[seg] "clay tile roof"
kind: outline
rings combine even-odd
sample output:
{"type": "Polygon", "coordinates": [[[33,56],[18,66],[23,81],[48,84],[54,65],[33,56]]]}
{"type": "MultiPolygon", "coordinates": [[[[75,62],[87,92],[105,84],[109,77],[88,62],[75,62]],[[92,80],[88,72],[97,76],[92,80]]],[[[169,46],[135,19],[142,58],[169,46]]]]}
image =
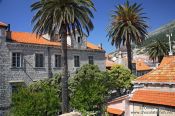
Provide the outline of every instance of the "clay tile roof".
{"type": "Polygon", "coordinates": [[[91,49],[102,50],[99,46],[96,45],[89,42],[87,42],[87,48],[91,49]]]}
{"type": "Polygon", "coordinates": [[[112,61],[108,60],[105,61],[106,67],[110,67],[109,68],[115,65],[116,65],[116,63],[112,61]]]}
{"type": "Polygon", "coordinates": [[[135,102],[146,103],[150,104],[161,105],[175,107],[175,92],[167,92],[159,91],[155,90],[157,91],[149,90],[138,90],[134,92],[132,97],[131,97],[130,101],[135,102]]]}
{"type": "Polygon", "coordinates": [[[6,24],[2,22],[0,22],[0,27],[7,27],[7,24],[6,24]]]}
{"type": "Polygon", "coordinates": [[[136,70],[139,71],[151,70],[151,68],[146,64],[145,63],[145,62],[141,60],[142,61],[135,61],[136,65],[136,70]]]}
{"type": "MultiPolygon", "coordinates": [[[[44,38],[45,37],[40,37],[33,33],[23,32],[11,32],[11,37],[12,41],[20,43],[34,44],[43,45],[48,45],[57,46],[61,46],[61,42],[56,42],[50,41],[44,38]]],[[[99,47],[89,42],[87,42],[87,47],[90,49],[101,50],[99,47]]]]}
{"type": "Polygon", "coordinates": [[[164,57],[160,65],[159,64],[159,68],[171,63],[171,62],[175,62],[175,56],[167,56],[165,57],[164,57]]]}
{"type": "Polygon", "coordinates": [[[107,107],[107,112],[113,114],[122,115],[124,112],[125,111],[115,108],[107,107]]]}
{"type": "MultiPolygon", "coordinates": [[[[153,70],[146,74],[138,78],[133,82],[138,83],[151,83],[149,82],[158,83],[175,83],[175,57],[174,57],[170,60],[172,61],[167,62],[169,61],[162,61],[162,62],[158,68],[154,70],[153,70]],[[161,64],[164,63],[166,64],[161,64]],[[166,62],[168,63],[165,63],[166,62]]],[[[168,58],[164,58],[164,60],[166,59],[168,58]]]]}
{"type": "Polygon", "coordinates": [[[33,33],[21,32],[11,32],[11,37],[12,41],[20,43],[34,44],[45,45],[50,45],[59,46],[62,44],[59,42],[52,42],[42,37],[35,36],[37,35],[33,33]]]}

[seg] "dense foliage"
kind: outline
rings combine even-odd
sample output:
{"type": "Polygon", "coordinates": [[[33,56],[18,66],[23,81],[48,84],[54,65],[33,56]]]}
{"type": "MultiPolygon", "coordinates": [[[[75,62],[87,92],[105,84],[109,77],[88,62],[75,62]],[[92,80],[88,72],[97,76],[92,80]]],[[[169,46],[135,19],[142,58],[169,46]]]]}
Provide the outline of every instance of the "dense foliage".
{"type": "Polygon", "coordinates": [[[143,16],[143,9],[138,3],[130,4],[128,0],[125,4],[116,6],[116,8],[111,16],[112,20],[109,27],[108,28],[108,35],[107,35],[111,41],[111,44],[117,46],[115,47],[120,47],[121,44],[126,46],[127,50],[128,63],[128,67],[131,71],[132,69],[132,62],[131,51],[132,53],[131,47],[131,43],[140,44],[146,37],[147,33],[147,29],[148,27],[145,20],[146,18],[147,17],[143,16]]]}
{"type": "MultiPolygon", "coordinates": [[[[84,116],[90,115],[94,115],[104,113],[105,109],[105,105],[107,101],[113,95],[111,94],[114,90],[118,92],[118,96],[113,97],[117,97],[121,95],[126,94],[131,87],[132,86],[131,81],[132,81],[134,77],[131,73],[129,69],[127,69],[122,66],[116,66],[112,68],[112,70],[104,72],[99,70],[98,66],[88,64],[81,67],[74,76],[75,77],[70,78],[69,83],[70,96],[69,97],[70,99],[71,109],[80,111],[83,115],[84,116]]],[[[61,110],[61,90],[60,83],[61,77],[62,76],[58,75],[53,78],[48,79],[43,81],[39,81],[33,84],[26,88],[21,88],[16,91],[13,95],[12,102],[13,100],[12,114],[15,116],[56,116],[61,110]]]]}
{"type": "Polygon", "coordinates": [[[99,111],[103,108],[101,107],[105,101],[105,96],[107,95],[109,86],[108,82],[109,79],[107,78],[105,73],[100,71],[98,67],[95,65],[85,65],[81,67],[81,68],[75,76],[71,82],[71,87],[70,85],[72,92],[71,101],[71,105],[73,108],[78,110],[82,112],[85,111],[90,112],[94,112],[99,111]]]}
{"type": "Polygon", "coordinates": [[[26,88],[22,88],[22,87],[18,89],[17,90],[14,94],[13,92],[12,101],[12,115],[17,116],[55,116],[53,115],[57,116],[57,115],[61,108],[60,107],[60,96],[57,96],[61,94],[60,91],[60,76],[58,75],[54,77],[54,78],[43,81],[40,81],[33,84],[26,88]]]}
{"type": "Polygon", "coordinates": [[[136,76],[132,75],[131,71],[128,69],[121,65],[117,65],[113,67],[111,68],[113,69],[109,70],[109,75],[111,78],[111,86],[110,84],[111,90],[116,90],[117,92],[120,96],[126,94],[131,89],[132,85],[131,81],[132,83],[132,81],[135,77],[136,76]]]}
{"type": "Polygon", "coordinates": [[[146,46],[146,50],[149,56],[149,58],[153,60],[154,62],[157,58],[158,60],[159,64],[162,60],[164,56],[168,55],[169,47],[168,42],[164,41],[166,40],[157,39],[153,41],[151,42],[153,43],[149,43],[151,44],[146,46]]]}

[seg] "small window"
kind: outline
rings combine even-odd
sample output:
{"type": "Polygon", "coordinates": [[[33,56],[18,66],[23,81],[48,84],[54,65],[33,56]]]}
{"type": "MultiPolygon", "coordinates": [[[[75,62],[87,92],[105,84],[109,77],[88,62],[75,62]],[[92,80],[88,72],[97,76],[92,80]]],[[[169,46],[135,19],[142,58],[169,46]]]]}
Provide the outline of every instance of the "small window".
{"type": "Polygon", "coordinates": [[[12,67],[13,67],[17,68],[22,67],[22,57],[21,53],[17,52],[13,53],[12,54],[12,67]]]}
{"type": "Polygon", "coordinates": [[[55,67],[61,67],[61,55],[55,55],[55,67]]]}
{"type": "Polygon", "coordinates": [[[81,37],[78,37],[78,43],[82,42],[81,41],[81,37]]]}
{"type": "Polygon", "coordinates": [[[3,34],[2,33],[2,29],[0,29],[0,38],[3,34]]]}
{"type": "Polygon", "coordinates": [[[79,56],[74,56],[74,67],[80,67],[80,65],[79,56]]]}
{"type": "Polygon", "coordinates": [[[44,55],[42,54],[35,54],[35,67],[44,67],[44,55]]]}
{"type": "Polygon", "coordinates": [[[89,60],[89,64],[94,64],[94,61],[93,56],[89,56],[88,58],[89,60]]]}

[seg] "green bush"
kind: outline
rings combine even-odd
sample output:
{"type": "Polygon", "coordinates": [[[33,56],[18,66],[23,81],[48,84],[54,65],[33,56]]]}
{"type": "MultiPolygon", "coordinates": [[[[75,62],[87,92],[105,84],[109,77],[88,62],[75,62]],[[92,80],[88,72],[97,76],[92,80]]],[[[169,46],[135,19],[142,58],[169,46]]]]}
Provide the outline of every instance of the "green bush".
{"type": "Polygon", "coordinates": [[[105,101],[105,97],[107,94],[108,90],[106,76],[103,72],[102,73],[96,65],[84,65],[72,79],[70,83],[71,93],[71,106],[75,109],[79,110],[80,111],[84,113],[82,114],[91,113],[89,114],[95,113],[101,110],[103,108],[101,108],[103,104],[105,101]]]}
{"type": "Polygon", "coordinates": [[[12,98],[12,115],[17,116],[55,116],[53,115],[57,116],[57,114],[60,110],[60,83],[60,76],[58,75],[54,77],[54,78],[36,82],[28,87],[24,88],[20,88],[16,91],[18,92],[13,93],[12,98]]]}

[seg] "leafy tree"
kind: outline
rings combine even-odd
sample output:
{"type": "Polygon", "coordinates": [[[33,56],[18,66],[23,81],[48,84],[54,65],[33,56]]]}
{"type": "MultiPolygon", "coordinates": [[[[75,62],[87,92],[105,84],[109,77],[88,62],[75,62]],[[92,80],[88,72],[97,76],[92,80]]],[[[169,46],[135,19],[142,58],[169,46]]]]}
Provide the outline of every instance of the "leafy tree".
{"type": "Polygon", "coordinates": [[[60,111],[61,107],[60,94],[61,96],[61,87],[59,86],[61,76],[58,75],[54,78],[42,81],[39,81],[33,84],[26,88],[20,88],[13,94],[12,99],[12,115],[17,116],[57,116],[60,111]]]}
{"type": "Polygon", "coordinates": [[[152,58],[153,62],[154,60],[158,59],[159,64],[160,63],[165,55],[167,55],[169,50],[169,46],[168,43],[163,40],[159,39],[155,39],[157,40],[154,40],[151,44],[146,47],[146,50],[151,60],[152,58]]]}
{"type": "Polygon", "coordinates": [[[62,85],[62,111],[63,113],[68,112],[69,103],[68,100],[68,75],[67,54],[67,35],[69,35],[73,33],[75,37],[75,31],[78,31],[81,36],[83,35],[83,30],[85,30],[89,35],[89,31],[93,29],[93,25],[91,19],[93,16],[91,9],[95,10],[94,5],[91,0],[39,0],[31,5],[32,11],[36,11],[36,13],[32,20],[34,24],[33,31],[40,35],[48,33],[50,35],[51,39],[52,40],[56,39],[54,37],[59,35],[61,39],[62,47],[62,55],[64,60],[63,63],[63,78],[61,79],[62,85]]]}
{"type": "Polygon", "coordinates": [[[108,80],[110,80],[106,73],[105,72],[101,72],[97,66],[95,65],[89,65],[89,64],[81,67],[81,68],[70,82],[70,87],[72,91],[71,98],[71,104],[72,108],[76,109],[82,112],[96,112],[101,110],[104,102],[108,93],[109,86],[110,84],[108,80]]]}
{"type": "Polygon", "coordinates": [[[123,66],[121,65],[115,65],[117,66],[113,66],[111,70],[109,70],[109,74],[111,78],[111,83],[112,81],[111,86],[111,88],[110,88],[112,91],[115,90],[119,93],[120,96],[125,94],[131,89],[132,85],[131,81],[135,78],[135,76],[131,74],[131,71],[123,66]]]}
{"type": "Polygon", "coordinates": [[[128,67],[131,71],[132,69],[132,60],[131,51],[132,51],[131,47],[131,43],[133,42],[137,44],[141,43],[146,37],[147,33],[147,29],[148,27],[146,23],[145,22],[145,18],[148,18],[141,15],[145,14],[141,11],[144,9],[140,7],[142,6],[137,4],[138,3],[130,4],[128,0],[124,5],[120,5],[116,6],[116,11],[115,9],[114,14],[111,15],[112,20],[109,27],[108,28],[108,33],[109,41],[111,38],[111,44],[114,45],[114,43],[116,47],[120,47],[121,44],[126,45],[127,51],[128,63],[128,67]]]}

